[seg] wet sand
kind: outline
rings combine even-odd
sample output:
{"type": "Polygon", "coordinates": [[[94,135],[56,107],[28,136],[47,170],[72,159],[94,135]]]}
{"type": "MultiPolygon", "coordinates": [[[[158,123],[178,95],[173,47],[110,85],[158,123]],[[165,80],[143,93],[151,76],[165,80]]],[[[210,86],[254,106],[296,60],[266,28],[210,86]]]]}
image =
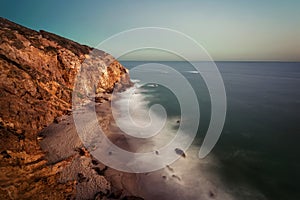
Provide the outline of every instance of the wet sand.
{"type": "MultiPolygon", "coordinates": [[[[76,199],[100,199],[104,198],[111,199],[120,199],[133,198],[140,199],[134,196],[137,194],[137,178],[136,174],[126,173],[118,171],[102,164],[89,153],[83,145],[81,140],[77,133],[72,114],[63,116],[55,120],[55,122],[43,130],[39,135],[41,140],[40,144],[42,148],[46,153],[46,158],[50,165],[64,160],[68,161],[68,165],[61,171],[59,181],[65,183],[71,180],[76,180],[76,199]]],[[[113,119],[110,107],[110,96],[106,95],[96,99],[97,102],[95,106],[99,124],[105,132],[110,140],[121,147],[128,150],[129,146],[117,127],[113,126],[113,119]]]]}
{"type": "MultiPolygon", "coordinates": [[[[133,199],[141,199],[138,196],[151,200],[192,199],[207,200],[216,199],[229,200],[234,199],[223,187],[219,177],[210,168],[219,166],[212,156],[200,162],[197,157],[198,148],[193,148],[186,152],[182,152],[175,148],[173,153],[178,155],[179,159],[174,163],[154,172],[136,174],[121,172],[104,165],[92,156],[84,146],[77,132],[74,120],[73,115],[80,111],[84,115],[87,109],[95,108],[97,119],[90,124],[98,123],[111,142],[123,149],[133,152],[145,151],[144,147],[154,144],[141,144],[139,139],[136,139],[124,134],[117,126],[112,115],[110,101],[110,96],[96,99],[96,103],[92,102],[84,107],[75,111],[70,115],[59,118],[56,122],[49,126],[40,133],[42,139],[40,143],[43,150],[47,152],[46,157],[49,163],[53,164],[64,160],[68,160],[68,165],[61,172],[59,181],[65,183],[71,180],[76,180],[76,199],[127,199],[129,196],[133,199]],[[197,181],[194,177],[198,177],[197,181]]],[[[93,140],[93,130],[87,130],[86,134],[89,140],[93,140]]],[[[163,137],[157,141],[167,140],[163,137]]],[[[160,156],[159,152],[155,152],[157,156],[160,156]]],[[[175,119],[174,124],[178,123],[175,119]]],[[[86,121],[91,121],[90,118],[86,121]]]]}

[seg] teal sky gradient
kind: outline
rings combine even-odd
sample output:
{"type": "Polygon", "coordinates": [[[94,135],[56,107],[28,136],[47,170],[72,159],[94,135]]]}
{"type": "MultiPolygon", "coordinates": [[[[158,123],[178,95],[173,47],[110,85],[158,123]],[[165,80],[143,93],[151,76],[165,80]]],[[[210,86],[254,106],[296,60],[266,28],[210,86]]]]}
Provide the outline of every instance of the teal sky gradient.
{"type": "MultiPolygon", "coordinates": [[[[84,44],[94,46],[109,37],[122,31],[133,28],[149,26],[169,28],[182,32],[192,37],[206,49],[214,60],[263,60],[286,61],[300,61],[300,1],[296,0],[276,1],[267,0],[237,1],[232,0],[206,1],[197,0],[185,1],[166,0],[162,1],[115,0],[103,1],[54,0],[50,1],[34,0],[21,1],[11,0],[1,0],[0,5],[0,12],[2,17],[36,30],[43,29],[63,36],[84,44]]],[[[168,55],[162,55],[163,59],[168,59],[168,55]]],[[[143,59],[141,53],[138,59],[143,59]]],[[[134,55],[130,58],[134,59],[134,55]]]]}

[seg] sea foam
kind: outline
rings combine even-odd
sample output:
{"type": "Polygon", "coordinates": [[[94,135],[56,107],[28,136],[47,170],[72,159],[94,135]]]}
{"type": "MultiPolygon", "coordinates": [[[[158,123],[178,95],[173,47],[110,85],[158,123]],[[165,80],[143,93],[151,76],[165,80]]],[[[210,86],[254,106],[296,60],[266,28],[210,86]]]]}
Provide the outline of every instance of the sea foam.
{"type": "MultiPolygon", "coordinates": [[[[180,156],[174,163],[167,165],[162,169],[147,173],[140,173],[138,176],[138,192],[147,199],[193,199],[197,200],[208,199],[220,199],[225,200],[234,198],[230,193],[219,177],[217,171],[219,164],[217,159],[212,155],[200,160],[198,157],[199,146],[192,146],[184,153],[188,156],[184,158],[180,156]]],[[[161,157],[159,149],[171,142],[176,135],[176,128],[181,121],[189,119],[181,119],[181,116],[169,117],[165,116],[165,112],[162,116],[153,111],[151,114],[151,108],[149,108],[149,97],[152,93],[144,87],[136,79],[134,87],[117,95],[114,105],[118,113],[114,116],[120,129],[124,131],[128,142],[135,152],[143,153],[144,152],[153,152],[157,157],[161,157]],[[136,130],[143,126],[148,127],[146,132],[136,132],[136,130]],[[121,113],[128,113],[129,109],[131,118],[121,113]],[[147,131],[155,131],[155,134],[149,134],[147,131]],[[129,123],[128,120],[134,121],[134,123],[129,123]]],[[[149,161],[149,163],[153,162],[160,162],[160,159],[149,161]]],[[[139,163],[132,160],[131,165],[139,163]]],[[[190,137],[188,133],[184,137],[190,137]]],[[[175,149],[172,153],[176,154],[175,149]]],[[[176,145],[181,146],[178,142],[176,145]]]]}

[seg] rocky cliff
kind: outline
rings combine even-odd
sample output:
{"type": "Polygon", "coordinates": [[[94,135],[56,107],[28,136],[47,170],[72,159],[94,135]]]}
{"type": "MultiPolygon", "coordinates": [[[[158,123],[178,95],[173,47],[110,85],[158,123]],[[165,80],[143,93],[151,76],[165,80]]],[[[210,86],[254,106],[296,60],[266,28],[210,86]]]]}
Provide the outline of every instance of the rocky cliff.
{"type": "MultiPolygon", "coordinates": [[[[0,78],[0,153],[0,199],[64,199],[74,197],[76,180],[63,183],[57,183],[59,170],[68,164],[66,160],[50,164],[45,159],[44,153],[40,148],[37,133],[50,124],[60,116],[70,113],[72,106],[71,101],[76,75],[80,72],[90,70],[89,66],[93,66],[94,73],[98,76],[91,77],[90,81],[98,83],[94,88],[97,93],[110,93],[116,85],[120,88],[131,85],[126,69],[110,55],[102,51],[93,49],[45,31],[34,31],[4,19],[0,17],[0,67],[1,71],[0,78]]],[[[79,91],[78,95],[88,95],[83,91],[79,91]]]]}

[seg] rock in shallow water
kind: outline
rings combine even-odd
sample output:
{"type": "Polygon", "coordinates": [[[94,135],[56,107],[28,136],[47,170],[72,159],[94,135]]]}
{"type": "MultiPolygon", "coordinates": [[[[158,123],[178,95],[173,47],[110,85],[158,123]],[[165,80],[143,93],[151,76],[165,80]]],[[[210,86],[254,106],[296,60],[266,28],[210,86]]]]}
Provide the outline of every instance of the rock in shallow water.
{"type": "Polygon", "coordinates": [[[176,154],[180,155],[185,158],[186,156],[185,152],[181,149],[180,148],[176,148],[175,150],[176,154]]]}

